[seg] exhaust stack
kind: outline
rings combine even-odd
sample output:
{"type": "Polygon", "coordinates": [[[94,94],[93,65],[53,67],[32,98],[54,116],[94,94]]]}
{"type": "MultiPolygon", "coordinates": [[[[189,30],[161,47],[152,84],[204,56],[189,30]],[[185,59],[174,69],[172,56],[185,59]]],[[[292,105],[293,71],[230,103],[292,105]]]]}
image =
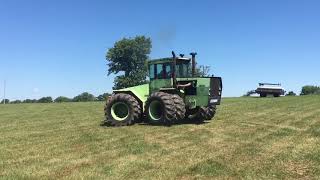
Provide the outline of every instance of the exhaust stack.
{"type": "Polygon", "coordinates": [[[196,52],[193,52],[189,54],[192,56],[192,77],[194,77],[196,72],[195,73],[196,69],[196,58],[195,58],[197,54],[196,52]]]}
{"type": "Polygon", "coordinates": [[[172,54],[173,58],[172,56],[173,60],[173,68],[171,69],[173,69],[172,73],[173,83],[173,87],[177,88],[175,87],[177,86],[176,75],[176,58],[177,60],[176,55],[174,51],[172,51],[172,54]]]}

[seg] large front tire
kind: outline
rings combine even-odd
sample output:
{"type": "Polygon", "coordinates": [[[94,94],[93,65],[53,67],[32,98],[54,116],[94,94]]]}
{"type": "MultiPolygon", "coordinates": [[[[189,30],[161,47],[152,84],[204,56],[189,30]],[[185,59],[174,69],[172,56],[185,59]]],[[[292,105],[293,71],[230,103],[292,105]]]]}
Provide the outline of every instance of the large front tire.
{"type": "Polygon", "coordinates": [[[176,111],[176,120],[179,121],[184,119],[185,117],[186,111],[185,104],[183,100],[179,95],[175,94],[173,95],[171,96],[173,96],[173,100],[175,105],[176,111]]]}
{"type": "Polygon", "coordinates": [[[132,96],[128,94],[119,93],[111,96],[106,105],[105,110],[106,120],[106,124],[110,126],[126,126],[134,124],[140,117],[141,119],[141,108],[137,100],[132,96]]]}
{"type": "Polygon", "coordinates": [[[176,118],[176,112],[175,106],[172,95],[167,93],[161,92],[155,92],[150,95],[151,96],[147,99],[145,107],[146,115],[148,119],[149,123],[156,125],[162,124],[171,125],[172,123],[176,118]]]}

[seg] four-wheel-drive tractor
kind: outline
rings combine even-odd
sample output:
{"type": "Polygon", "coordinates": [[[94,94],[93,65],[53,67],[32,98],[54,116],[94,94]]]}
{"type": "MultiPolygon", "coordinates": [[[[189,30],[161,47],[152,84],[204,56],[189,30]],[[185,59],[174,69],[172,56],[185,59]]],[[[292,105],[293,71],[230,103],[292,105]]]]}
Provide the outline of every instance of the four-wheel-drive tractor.
{"type": "Polygon", "coordinates": [[[188,119],[199,122],[206,120],[210,120],[214,117],[216,110],[216,105],[220,105],[222,89],[222,81],[221,77],[200,77],[197,72],[195,58],[197,53],[190,53],[191,58],[184,58],[182,54],[178,57],[172,52],[173,57],[154,60],[148,62],[150,83],[146,84],[113,91],[113,95],[108,98],[105,108],[105,124],[111,126],[120,126],[131,125],[135,123],[144,121],[153,124],[163,124],[170,125],[181,120],[188,119]]]}

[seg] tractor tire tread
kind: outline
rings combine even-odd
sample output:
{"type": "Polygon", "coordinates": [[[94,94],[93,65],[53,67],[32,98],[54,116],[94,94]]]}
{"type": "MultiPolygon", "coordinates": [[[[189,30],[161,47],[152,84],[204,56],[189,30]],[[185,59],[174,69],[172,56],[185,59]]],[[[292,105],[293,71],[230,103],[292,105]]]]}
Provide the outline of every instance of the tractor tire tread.
{"type": "Polygon", "coordinates": [[[130,94],[118,93],[120,94],[115,94],[113,95],[108,99],[104,109],[105,111],[106,120],[105,121],[106,125],[111,126],[125,126],[132,125],[141,118],[141,106],[140,106],[138,101],[131,95],[130,94]],[[131,113],[131,116],[131,117],[125,121],[117,121],[110,118],[109,110],[112,106],[112,104],[120,101],[126,102],[129,107],[129,111],[132,110],[129,113],[129,117],[131,113]]]}
{"type": "MultiPolygon", "coordinates": [[[[148,111],[147,110],[149,105],[153,100],[155,98],[160,98],[164,105],[164,114],[166,115],[163,121],[162,121],[159,123],[163,123],[169,125],[176,119],[176,114],[174,101],[173,103],[172,99],[173,99],[172,95],[164,92],[155,92],[151,94],[146,102],[145,108],[147,113],[148,111]]],[[[152,124],[158,124],[159,122],[156,122],[149,119],[149,122],[152,124]]],[[[145,115],[148,116],[147,114],[145,115]]]]}
{"type": "Polygon", "coordinates": [[[173,95],[171,96],[173,96],[173,100],[175,105],[176,111],[176,120],[183,120],[185,117],[186,111],[185,104],[183,100],[179,95],[175,94],[173,95]]]}
{"type": "Polygon", "coordinates": [[[215,116],[216,110],[216,106],[210,106],[206,108],[206,111],[205,120],[213,120],[211,119],[215,116]]]}

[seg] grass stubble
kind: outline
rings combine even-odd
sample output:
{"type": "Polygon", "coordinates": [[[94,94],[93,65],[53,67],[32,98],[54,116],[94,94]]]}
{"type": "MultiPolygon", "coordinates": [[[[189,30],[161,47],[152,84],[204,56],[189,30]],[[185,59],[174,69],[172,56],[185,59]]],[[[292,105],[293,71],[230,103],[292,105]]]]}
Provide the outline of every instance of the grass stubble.
{"type": "Polygon", "coordinates": [[[305,96],[303,97],[257,98],[224,98],[214,120],[200,125],[192,124],[180,124],[169,127],[138,124],[128,127],[113,128],[98,126],[103,117],[103,103],[98,102],[86,103],[20,104],[0,105],[0,179],[214,179],[320,179],[320,96],[305,96]]]}

